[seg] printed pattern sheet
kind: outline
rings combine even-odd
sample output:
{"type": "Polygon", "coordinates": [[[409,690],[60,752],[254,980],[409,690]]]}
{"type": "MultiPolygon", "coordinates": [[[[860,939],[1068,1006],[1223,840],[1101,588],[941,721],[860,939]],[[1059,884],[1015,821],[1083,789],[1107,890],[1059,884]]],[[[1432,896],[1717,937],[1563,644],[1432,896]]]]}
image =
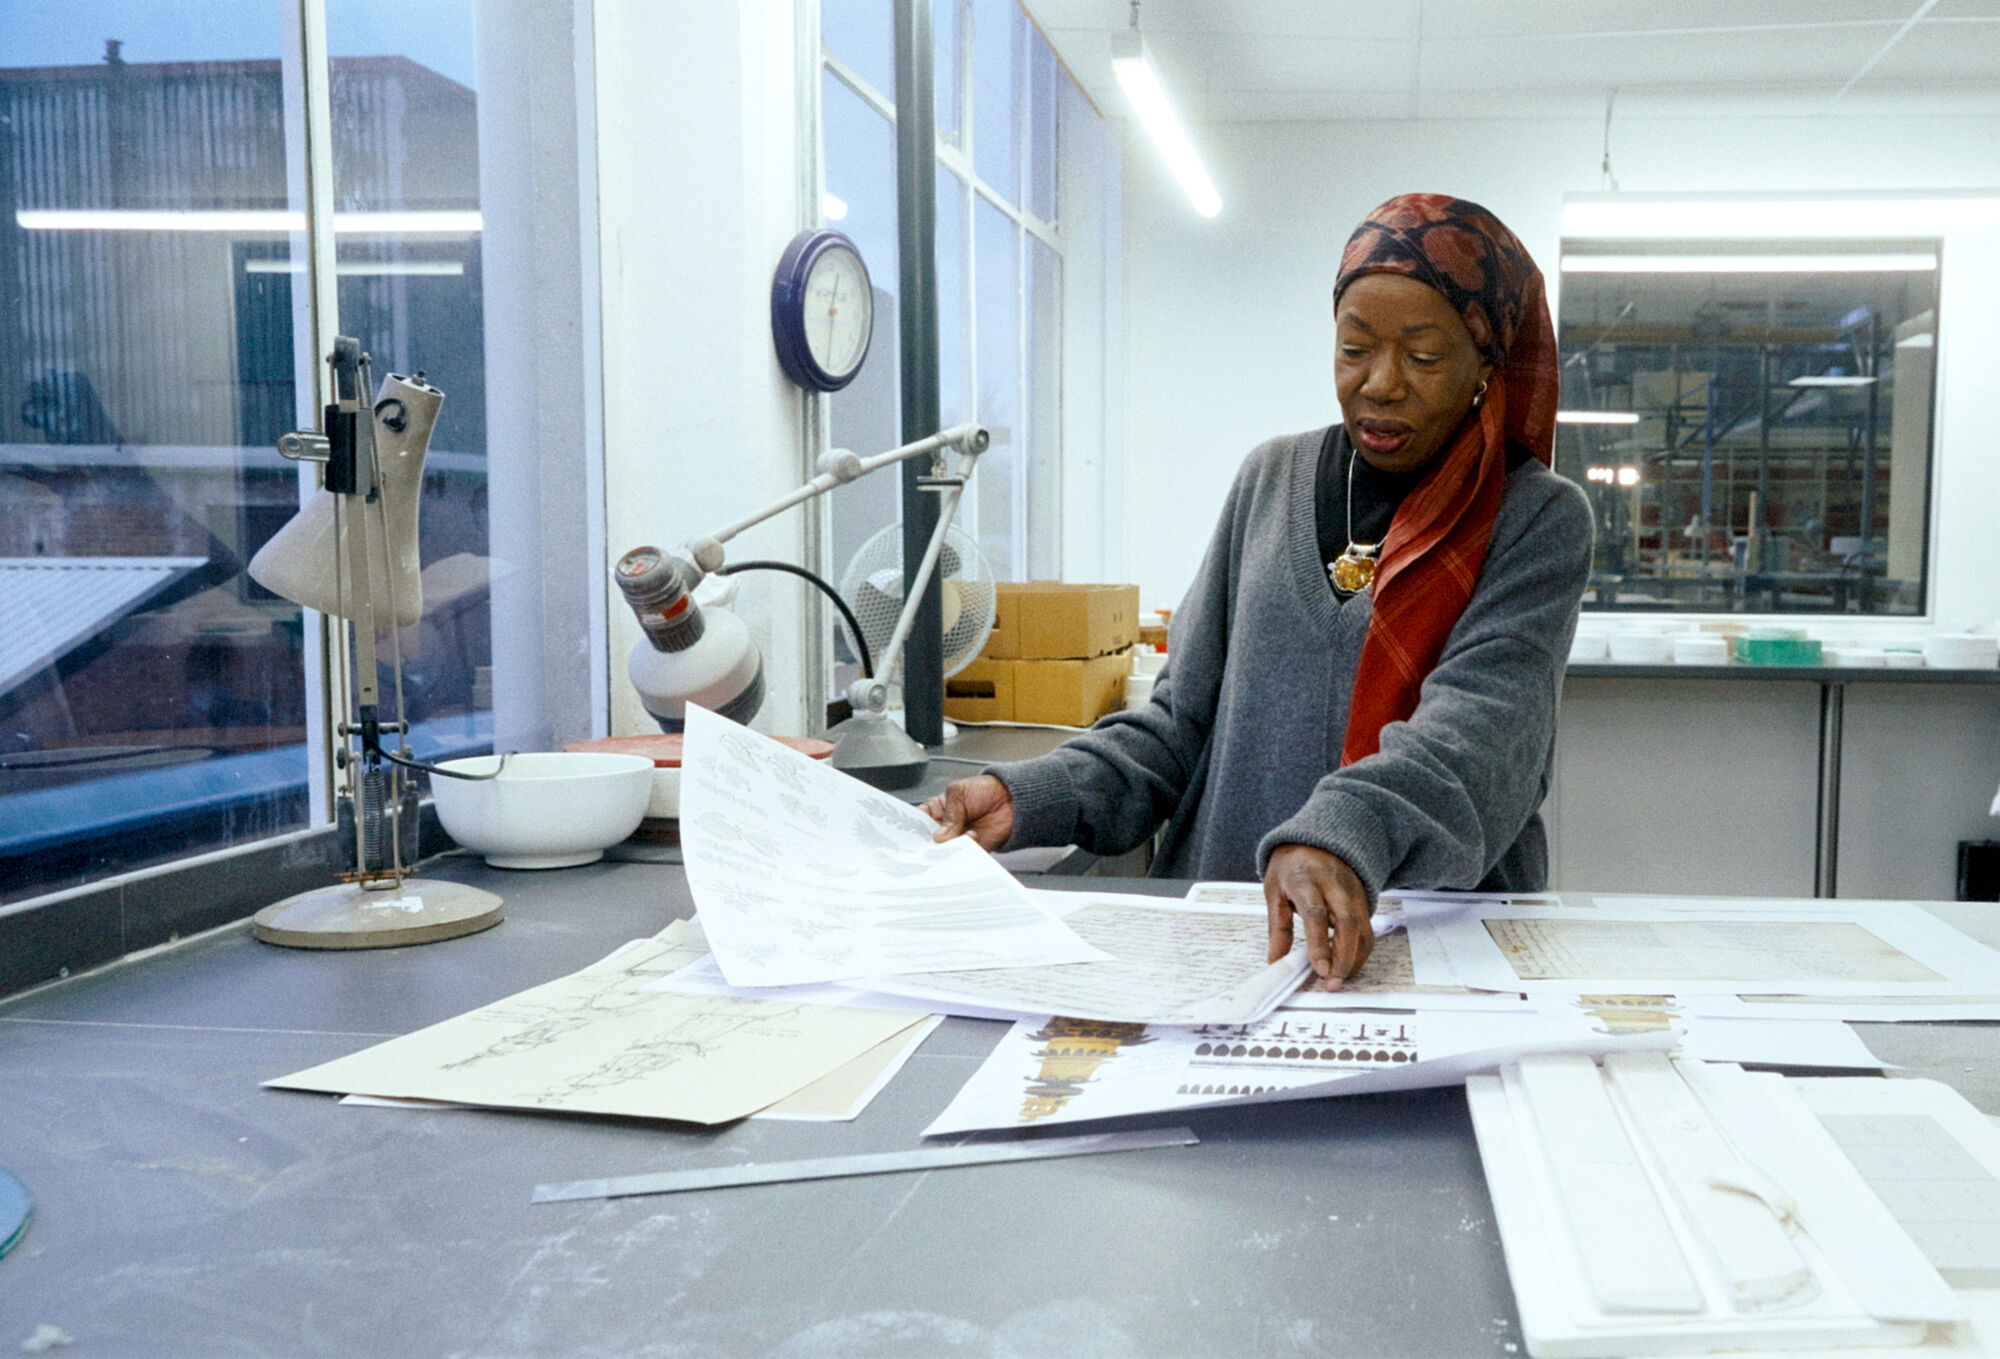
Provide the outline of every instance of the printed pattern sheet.
{"type": "MultiPolygon", "coordinates": [[[[1091,896],[1063,917],[1066,924],[1106,956],[1106,961],[1074,965],[898,975],[872,983],[878,989],[946,1005],[966,1003],[988,1010],[1033,1015],[1055,1012],[1079,1019],[1158,1024],[1247,1023],[1267,1014],[1298,982],[1308,966],[1302,946],[1277,963],[1265,963],[1268,939],[1264,911],[1129,895],[1091,896]]],[[[1075,894],[1036,893],[1051,909],[1076,902],[1075,894]]]]}
{"type": "Polygon", "coordinates": [[[680,826],[687,880],[718,963],[731,986],[768,987],[872,977],[904,972],[1090,962],[1104,958],[1034,899],[985,852],[966,837],[934,844],[934,826],[922,811],[715,714],[690,706],[686,721],[680,826]]]}
{"type": "Polygon", "coordinates": [[[1209,1106],[1456,1085],[1472,1072],[1489,1070],[1528,1051],[1605,1051],[1672,1046],[1672,1034],[1608,1035],[1593,1029],[1582,1017],[1548,1014],[1325,1012],[1281,1009],[1254,1024],[1177,1027],[1108,1023],[1053,1016],[1018,1021],[924,1136],[932,1137],[983,1129],[1019,1129],[1209,1106]]]}

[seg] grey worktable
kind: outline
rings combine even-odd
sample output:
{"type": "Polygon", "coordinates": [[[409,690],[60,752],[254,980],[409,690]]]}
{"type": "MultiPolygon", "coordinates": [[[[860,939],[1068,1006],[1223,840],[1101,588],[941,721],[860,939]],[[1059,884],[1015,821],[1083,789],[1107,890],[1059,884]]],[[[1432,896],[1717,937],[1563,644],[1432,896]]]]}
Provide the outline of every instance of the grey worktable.
{"type": "MultiPolygon", "coordinates": [[[[546,873],[503,873],[461,856],[426,871],[495,888],[507,898],[506,922],[470,938],[404,950],[324,954],[266,947],[236,926],[0,1003],[0,1158],[37,1196],[39,1214],[18,1252],[0,1263],[0,1354],[47,1322],[77,1338],[69,1356],[874,1356],[1517,1355],[1521,1339],[1461,1090],[1270,1105],[1143,1121],[1193,1126],[1199,1146],[1065,1160],[608,1201],[530,1205],[529,1190],[543,1181],[909,1148],[1003,1031],[997,1023],[950,1019],[854,1124],[749,1121],[716,1130],[617,1119],[340,1107],[328,1096],[260,1089],[258,1083],[440,1020],[574,970],[693,909],[677,866],[612,862],[546,873]]],[[[1872,1027],[1864,1034],[1885,1058],[1952,1080],[1988,1112],[2000,1112],[1993,1031],[1983,1026],[1872,1027]]],[[[1121,889],[1176,891],[1182,884],[1117,883],[1121,889]]],[[[1109,888],[1103,878],[1047,885],[1109,888]]],[[[1948,918],[1983,927],[1972,907],[1948,918]]]]}

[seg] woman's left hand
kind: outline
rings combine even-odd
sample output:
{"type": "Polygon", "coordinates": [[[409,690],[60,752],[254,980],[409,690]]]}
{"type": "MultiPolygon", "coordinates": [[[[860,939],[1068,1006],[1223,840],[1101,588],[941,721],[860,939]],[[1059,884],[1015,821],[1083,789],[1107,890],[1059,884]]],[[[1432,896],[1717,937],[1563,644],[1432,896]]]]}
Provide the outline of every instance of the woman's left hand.
{"type": "Polygon", "coordinates": [[[1301,843],[1278,846],[1268,861],[1263,880],[1268,916],[1268,961],[1277,962],[1293,948],[1293,914],[1299,915],[1308,957],[1314,972],[1333,988],[1363,967],[1373,949],[1374,933],[1366,891],[1354,870],[1336,855],[1301,843]]]}

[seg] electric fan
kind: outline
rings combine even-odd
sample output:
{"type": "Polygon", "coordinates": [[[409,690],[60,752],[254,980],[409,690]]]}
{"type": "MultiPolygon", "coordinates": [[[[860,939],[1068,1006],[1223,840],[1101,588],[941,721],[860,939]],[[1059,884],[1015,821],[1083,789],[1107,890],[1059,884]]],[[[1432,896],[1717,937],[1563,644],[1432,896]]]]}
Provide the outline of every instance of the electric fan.
{"type": "MultiPolygon", "coordinates": [[[[947,678],[967,666],[984,648],[995,618],[995,574],[972,538],[954,525],[948,529],[936,569],[941,582],[942,672],[947,678]]],[[[870,657],[881,657],[891,638],[903,606],[902,526],[897,523],[871,536],[853,556],[839,584],[839,593],[856,616],[870,657]]],[[[897,676],[878,675],[879,679],[897,682],[897,676]]]]}

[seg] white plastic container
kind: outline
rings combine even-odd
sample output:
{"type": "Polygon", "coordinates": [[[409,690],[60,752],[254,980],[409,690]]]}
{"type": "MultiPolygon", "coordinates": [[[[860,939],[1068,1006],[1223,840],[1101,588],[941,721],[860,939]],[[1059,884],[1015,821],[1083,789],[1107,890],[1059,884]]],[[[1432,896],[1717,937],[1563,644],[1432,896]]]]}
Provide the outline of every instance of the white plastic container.
{"type": "Polygon", "coordinates": [[[1824,662],[1828,667],[1843,668],[1886,668],[1889,662],[1887,653],[1879,648],[1857,647],[1829,647],[1824,650],[1824,662]]]}
{"type": "Polygon", "coordinates": [[[2000,637],[1978,634],[1934,634],[1924,639],[1923,654],[1925,662],[1929,667],[1947,669],[1991,669],[2000,664],[2000,637]]]}
{"type": "Polygon", "coordinates": [[[1888,668],[1907,669],[1925,667],[1924,657],[1920,651],[1900,648],[1891,648],[1884,651],[1885,663],[1888,668]]]}
{"type": "Polygon", "coordinates": [[[1568,659],[1572,663],[1602,662],[1607,656],[1607,640],[1605,634],[1579,631],[1574,636],[1570,646],[1568,659]]]}
{"type": "MultiPolygon", "coordinates": [[[[434,776],[431,781],[436,809],[444,829],[460,844],[483,855],[494,867],[528,869],[567,867],[596,861],[608,847],[630,837],[644,818],[653,786],[655,761],[639,755],[587,752],[547,752],[510,755],[498,779],[472,781],[434,776]]],[[[472,773],[491,773],[500,757],[489,755],[446,761],[440,767],[472,773]]]]}
{"type": "Polygon", "coordinates": [[[1142,708],[1151,700],[1156,678],[1153,674],[1135,674],[1127,677],[1125,683],[1124,709],[1130,711],[1142,708]]]}
{"type": "Polygon", "coordinates": [[[1730,662],[1731,647],[1730,638],[1713,635],[1693,634],[1672,639],[1672,660],[1677,665],[1726,665],[1730,662]]]}
{"type": "Polygon", "coordinates": [[[1672,662],[1674,638],[1661,633],[1643,632],[1613,632],[1608,639],[1608,652],[1610,660],[1615,663],[1640,664],[1664,664],[1672,662]]]}

